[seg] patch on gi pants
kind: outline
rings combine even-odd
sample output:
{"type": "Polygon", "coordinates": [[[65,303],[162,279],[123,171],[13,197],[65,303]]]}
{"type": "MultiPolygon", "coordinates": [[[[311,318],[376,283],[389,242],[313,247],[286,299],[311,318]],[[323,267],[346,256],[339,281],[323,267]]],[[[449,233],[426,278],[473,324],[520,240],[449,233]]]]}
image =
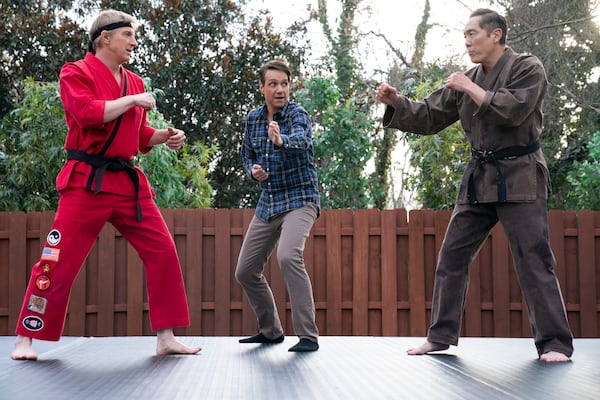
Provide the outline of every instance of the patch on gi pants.
{"type": "Polygon", "coordinates": [[[60,250],[55,248],[44,247],[42,253],[41,260],[56,261],[58,261],[59,257],[60,250]]]}
{"type": "Polygon", "coordinates": [[[28,330],[33,331],[39,331],[44,328],[44,324],[43,320],[39,317],[35,316],[28,316],[23,319],[22,323],[24,327],[28,330]]]}
{"type": "Polygon", "coordinates": [[[52,246],[56,246],[60,241],[61,240],[61,236],[60,232],[56,229],[52,229],[47,236],[47,243],[52,246]]]}
{"type": "Polygon", "coordinates": [[[27,308],[29,310],[39,314],[45,314],[46,307],[48,302],[46,298],[38,296],[34,294],[31,294],[29,300],[27,308]]]}
{"type": "Polygon", "coordinates": [[[35,284],[36,288],[42,291],[46,290],[50,287],[51,283],[49,276],[45,275],[40,275],[35,279],[35,284]]]}

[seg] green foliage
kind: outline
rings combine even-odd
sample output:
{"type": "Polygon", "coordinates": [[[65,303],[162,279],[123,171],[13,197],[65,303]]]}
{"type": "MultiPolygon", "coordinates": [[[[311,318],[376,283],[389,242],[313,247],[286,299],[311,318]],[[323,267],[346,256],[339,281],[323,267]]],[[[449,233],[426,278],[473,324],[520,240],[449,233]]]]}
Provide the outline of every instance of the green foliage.
{"type": "Polygon", "coordinates": [[[539,57],[545,67],[549,83],[549,94],[544,105],[544,128],[541,139],[544,153],[548,162],[553,190],[549,200],[549,207],[560,209],[566,208],[572,199],[568,199],[572,184],[567,176],[573,176],[572,168],[584,162],[587,155],[585,146],[589,139],[588,134],[600,129],[600,81],[597,74],[600,63],[600,30],[593,17],[598,12],[597,1],[581,0],[545,0],[534,2],[507,2],[507,19],[509,26],[508,44],[517,51],[534,54],[539,57]]]}
{"type": "Polygon", "coordinates": [[[360,111],[351,99],[341,102],[339,90],[332,79],[318,77],[305,82],[305,88],[297,92],[297,99],[306,109],[313,118],[313,142],[315,157],[319,178],[322,204],[323,208],[367,208],[369,204],[369,180],[364,175],[366,164],[371,156],[371,150],[368,136],[368,132],[372,129],[372,123],[368,114],[360,111]]]}
{"type": "MultiPolygon", "coordinates": [[[[335,31],[330,24],[329,10],[327,2],[319,2],[317,11],[311,9],[311,16],[319,21],[329,49],[322,58],[318,68],[321,74],[332,75],[336,95],[335,104],[341,108],[338,117],[351,121],[357,118],[364,118],[350,135],[362,150],[373,167],[369,176],[365,175],[366,161],[362,158],[363,152],[354,155],[360,159],[356,166],[354,159],[347,153],[352,146],[348,148],[328,142],[332,139],[327,137],[322,141],[317,133],[317,146],[322,145],[324,161],[319,161],[323,167],[320,177],[321,181],[328,183],[324,189],[325,203],[331,208],[346,207],[375,207],[381,209],[386,207],[389,188],[389,168],[391,164],[391,153],[396,142],[395,133],[386,131],[382,133],[375,129],[375,122],[371,112],[377,105],[371,90],[377,85],[365,77],[361,57],[357,56],[357,50],[361,39],[355,21],[360,13],[361,1],[341,1],[341,9],[339,17],[335,18],[337,26],[335,31]],[[353,107],[354,111],[343,115],[346,107],[353,107]],[[346,161],[352,164],[345,167],[335,164],[346,161]],[[370,142],[368,149],[363,149],[363,144],[370,142]],[[333,161],[336,169],[330,168],[333,161]],[[339,150],[340,154],[331,154],[339,150]]],[[[324,124],[326,131],[336,132],[341,128],[336,125],[340,120],[330,119],[331,126],[324,124]]]]}
{"type": "MultiPolygon", "coordinates": [[[[136,163],[147,175],[156,195],[155,201],[160,208],[206,208],[211,206],[212,202],[213,189],[208,178],[208,165],[218,150],[216,146],[208,147],[199,142],[185,145],[178,151],[174,151],[163,145],[155,146],[148,154],[137,154],[136,163]]],[[[154,110],[149,113],[149,124],[156,128],[166,128],[171,125],[165,119],[162,114],[154,110]]],[[[146,89],[151,92],[149,80],[146,80],[146,89]]],[[[161,93],[159,90],[153,93],[161,93]]]]}
{"type": "MultiPolygon", "coordinates": [[[[66,154],[63,148],[67,129],[57,83],[36,83],[31,77],[23,81],[23,97],[16,107],[0,121],[0,180],[3,184],[0,189],[0,211],[39,211],[56,209],[58,201],[58,195],[55,189],[55,178],[64,163],[66,154]]],[[[156,200],[159,207],[207,207],[211,205],[212,189],[207,178],[208,165],[217,149],[197,143],[185,147],[178,152],[169,149],[163,145],[156,146],[149,154],[138,156],[139,165],[145,170],[157,195],[156,200]]],[[[153,111],[150,115],[151,126],[166,127],[167,123],[159,112],[153,111]]]]}
{"type": "Polygon", "coordinates": [[[216,148],[208,148],[199,142],[191,145],[186,144],[178,151],[172,150],[165,146],[156,146],[150,153],[137,156],[136,163],[146,174],[156,194],[155,201],[160,208],[206,208],[211,206],[212,200],[212,188],[207,177],[207,165],[211,158],[216,152],[216,148]]]}
{"type": "Polygon", "coordinates": [[[214,206],[220,208],[255,207],[260,193],[259,187],[248,180],[244,171],[239,151],[243,138],[245,118],[248,112],[263,102],[262,96],[258,88],[258,69],[266,61],[273,58],[285,58],[294,72],[294,81],[301,81],[299,66],[303,63],[305,39],[300,36],[304,29],[299,26],[283,34],[275,32],[269,16],[259,15],[246,20],[238,2],[195,0],[183,2],[166,2],[143,4],[134,12],[144,23],[140,32],[139,49],[135,65],[143,75],[152,77],[153,84],[164,91],[164,96],[158,99],[159,108],[172,119],[173,125],[186,131],[189,141],[202,143],[207,146],[219,149],[208,173],[214,189],[214,206]]]}
{"type": "Polygon", "coordinates": [[[567,181],[571,186],[567,196],[567,207],[573,209],[600,210],[600,131],[596,131],[592,136],[587,146],[588,153],[586,159],[582,162],[575,160],[573,163],[573,167],[569,172],[567,176],[567,181]]]}
{"type": "Polygon", "coordinates": [[[2,184],[0,191],[0,211],[34,211],[54,209],[57,205],[58,195],[55,189],[55,178],[65,160],[63,146],[67,129],[59,96],[57,83],[37,84],[30,78],[23,81],[23,98],[9,114],[5,115],[0,124],[0,180],[2,184]]]}
{"type": "MultiPolygon", "coordinates": [[[[457,122],[436,135],[426,136],[406,134],[405,139],[411,150],[410,165],[412,170],[407,181],[407,189],[416,191],[416,199],[424,208],[437,209],[452,209],[456,200],[461,178],[470,155],[470,148],[459,123],[457,122]]],[[[418,84],[412,80],[407,81],[403,89],[407,95],[420,100],[433,91],[443,86],[444,82],[445,70],[435,65],[431,65],[425,72],[425,78],[418,84]]]]}
{"type": "MultiPolygon", "coordinates": [[[[545,66],[549,83],[549,94],[544,105],[544,127],[541,139],[551,176],[553,192],[549,198],[548,207],[562,209],[573,202],[572,182],[577,175],[572,169],[583,164],[588,154],[585,148],[589,132],[596,132],[600,127],[599,109],[600,85],[598,77],[598,66],[600,62],[600,31],[592,16],[598,1],[576,0],[566,2],[562,0],[548,0],[532,2],[523,1],[495,0],[498,10],[507,16],[508,28],[508,45],[517,51],[537,55],[545,66]]],[[[441,134],[443,139],[416,137],[409,136],[409,145],[414,153],[410,164],[420,173],[413,176],[410,183],[424,207],[439,208],[449,207],[459,184],[459,172],[469,156],[456,124],[441,134]],[[455,150],[454,163],[446,157],[455,150]],[[443,166],[440,171],[434,171],[436,162],[443,166]]],[[[394,66],[389,72],[389,81],[409,97],[420,100],[437,86],[430,84],[456,70],[467,70],[467,66],[457,65],[451,60],[421,69],[420,62],[421,51],[426,45],[425,38],[429,9],[426,1],[423,18],[415,36],[415,52],[409,65],[406,61],[410,57],[397,57],[404,67],[394,66]],[[412,79],[423,83],[413,85],[412,79]],[[416,69],[416,74],[411,73],[412,68],[416,69]]]]}
{"type": "Polygon", "coordinates": [[[2,62],[0,66],[0,118],[14,106],[13,101],[19,97],[19,84],[26,76],[33,76],[36,81],[57,81],[60,67],[67,61],[73,61],[84,56],[87,45],[86,29],[90,18],[101,9],[114,8],[134,15],[141,23],[137,34],[138,46],[128,67],[140,75],[152,78],[155,87],[162,90],[165,95],[158,97],[158,107],[172,122],[174,126],[185,131],[191,144],[201,143],[211,149],[219,149],[207,174],[214,188],[214,203],[216,207],[255,206],[260,189],[246,179],[239,153],[244,127],[244,119],[249,110],[261,104],[262,98],[258,88],[258,68],[267,60],[273,58],[285,58],[296,72],[296,78],[301,81],[299,66],[305,64],[304,50],[308,45],[303,24],[297,24],[284,33],[275,33],[270,16],[263,13],[246,20],[242,7],[245,2],[228,0],[152,1],[100,1],[86,0],[76,1],[50,0],[42,2],[31,2],[0,0],[0,42],[2,46],[2,62]]]}
{"type": "MultiPolygon", "coordinates": [[[[0,65],[0,118],[10,111],[14,104],[15,100],[20,98],[19,90],[21,82],[28,77],[33,77],[34,81],[48,82],[57,81],[60,69],[65,62],[73,61],[84,56],[87,43],[86,33],[74,19],[78,13],[70,12],[72,1],[57,0],[37,1],[26,1],[0,0],[0,39],[2,54],[2,61],[0,65]]],[[[87,14],[79,12],[79,17],[87,14]]]]}
{"type": "Polygon", "coordinates": [[[407,179],[407,188],[417,192],[416,199],[421,204],[423,208],[443,210],[452,209],[456,200],[461,178],[469,156],[469,148],[459,123],[455,123],[438,134],[430,136],[423,136],[407,135],[406,139],[412,151],[410,159],[410,164],[416,172],[407,179]]]}
{"type": "MultiPolygon", "coordinates": [[[[246,16],[243,0],[138,1],[50,0],[41,2],[0,0],[0,38],[2,57],[0,65],[0,116],[3,120],[0,168],[3,192],[15,189],[13,205],[18,208],[36,201],[42,203],[34,208],[50,207],[55,171],[50,168],[47,157],[38,157],[43,163],[18,163],[12,150],[21,143],[19,124],[48,124],[53,135],[64,135],[64,117],[58,113],[55,120],[14,122],[19,116],[17,101],[24,98],[21,82],[30,75],[37,82],[54,82],[63,63],[84,57],[87,44],[86,29],[90,17],[100,9],[115,8],[132,14],[142,22],[137,36],[139,45],[129,67],[142,76],[148,76],[163,93],[158,98],[159,109],[169,117],[173,125],[186,131],[189,145],[176,155],[179,162],[189,161],[179,178],[195,169],[192,160],[206,156],[212,159],[210,171],[201,169],[200,177],[213,183],[215,207],[253,207],[256,203],[260,189],[246,179],[239,155],[246,113],[263,102],[258,87],[257,70],[264,61],[276,57],[286,59],[295,71],[294,84],[302,88],[304,78],[300,66],[310,68],[306,55],[312,45],[306,40],[306,22],[296,23],[285,32],[276,32],[268,13],[246,16]],[[28,180],[39,180],[41,175],[52,178],[52,184],[29,192],[28,180]],[[195,148],[201,142],[205,147],[195,148]]],[[[549,96],[545,104],[545,121],[542,141],[552,178],[553,194],[549,199],[549,207],[556,208],[573,207],[573,168],[583,168],[587,156],[588,133],[599,130],[600,82],[595,74],[600,63],[600,33],[591,16],[595,2],[582,1],[545,0],[534,2],[494,1],[506,9],[509,23],[509,45],[516,50],[537,55],[546,67],[550,84],[549,96]]],[[[376,83],[367,84],[356,50],[361,38],[355,26],[355,17],[361,9],[359,1],[341,1],[342,8],[333,30],[327,23],[327,2],[319,2],[317,15],[312,9],[310,16],[320,21],[329,50],[314,71],[315,75],[334,74],[338,94],[336,119],[324,118],[316,132],[317,141],[331,132],[345,131],[344,124],[358,126],[357,115],[366,117],[359,122],[371,121],[369,109],[373,104],[369,94],[376,83]]],[[[410,137],[415,151],[411,163],[419,172],[411,181],[412,188],[423,192],[418,195],[425,207],[446,208],[452,203],[459,180],[453,178],[467,157],[459,126],[454,126],[437,138],[410,137]]],[[[373,125],[363,131],[374,150],[374,171],[367,184],[354,186],[355,196],[346,200],[348,204],[366,204],[382,208],[386,205],[388,174],[396,133],[388,130],[374,132],[373,125]]],[[[398,57],[404,67],[400,79],[390,80],[411,97],[421,99],[441,76],[432,66],[422,67],[428,29],[429,2],[425,2],[423,17],[415,35],[415,54],[411,57],[398,57]]],[[[320,162],[321,179],[329,179],[327,197],[338,191],[347,179],[357,183],[365,172],[354,165],[364,165],[361,152],[351,157],[346,153],[333,154],[325,148],[320,162]],[[329,166],[330,162],[340,176],[328,178],[329,166]],[[340,160],[349,161],[349,167],[335,165],[340,160]]],[[[142,162],[152,171],[154,164],[166,166],[175,154],[159,146],[142,162]]],[[[156,190],[166,196],[165,204],[172,204],[180,189],[156,190]]],[[[365,139],[352,139],[338,149],[362,148],[365,139]]],[[[440,70],[451,72],[455,68],[449,60],[440,70]]],[[[57,150],[56,157],[63,158],[63,151],[57,150]]],[[[178,164],[168,173],[175,174],[178,164]]]]}

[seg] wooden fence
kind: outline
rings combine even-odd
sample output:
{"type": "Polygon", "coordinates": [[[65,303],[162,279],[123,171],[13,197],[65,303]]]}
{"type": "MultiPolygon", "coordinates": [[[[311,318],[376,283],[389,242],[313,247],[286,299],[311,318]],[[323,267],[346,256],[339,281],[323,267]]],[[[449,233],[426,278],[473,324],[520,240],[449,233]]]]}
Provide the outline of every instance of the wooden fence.
{"type": "MultiPolygon", "coordinates": [[[[317,312],[317,323],[322,335],[424,336],[429,322],[434,272],[437,256],[450,215],[448,211],[398,210],[326,210],[316,222],[306,246],[305,261],[312,280],[317,312]]],[[[178,335],[211,336],[248,335],[256,332],[256,319],[233,274],[244,233],[253,215],[253,210],[221,209],[164,209],[163,213],[177,246],[185,279],[192,326],[176,329],[178,335]]],[[[73,287],[64,335],[107,336],[150,335],[143,266],[135,250],[108,224],[101,233],[73,287]]],[[[550,211],[550,241],[558,263],[557,271],[573,332],[576,337],[599,337],[600,326],[600,212],[584,211],[578,212],[550,211]]],[[[501,227],[496,225],[471,268],[470,283],[462,332],[462,336],[530,337],[531,333],[507,242],[501,227]]],[[[0,335],[13,335],[31,267],[38,259],[54,217],[54,212],[28,213],[0,213],[0,335]]],[[[265,271],[271,283],[286,333],[293,335],[289,299],[276,261],[272,257],[265,271]]]]}

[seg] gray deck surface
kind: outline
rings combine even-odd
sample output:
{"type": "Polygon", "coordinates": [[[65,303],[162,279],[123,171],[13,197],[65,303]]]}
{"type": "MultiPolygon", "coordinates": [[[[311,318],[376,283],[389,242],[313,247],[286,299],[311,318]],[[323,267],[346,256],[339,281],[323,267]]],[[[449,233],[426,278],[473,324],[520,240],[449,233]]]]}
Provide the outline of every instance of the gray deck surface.
{"type": "Polygon", "coordinates": [[[284,343],[276,345],[239,344],[236,337],[180,337],[185,344],[203,346],[202,352],[193,356],[154,356],[155,337],[109,337],[105,338],[65,337],[59,342],[34,341],[34,347],[39,354],[39,361],[14,361],[9,358],[15,337],[0,337],[0,399],[20,400],[89,399],[220,399],[429,399],[600,399],[600,339],[576,339],[572,362],[561,364],[546,364],[538,361],[532,339],[461,338],[460,345],[440,354],[423,356],[406,356],[405,349],[423,342],[423,338],[393,337],[344,337],[322,336],[320,340],[321,349],[313,353],[291,353],[286,350],[298,341],[296,337],[286,337],[284,343]]]}

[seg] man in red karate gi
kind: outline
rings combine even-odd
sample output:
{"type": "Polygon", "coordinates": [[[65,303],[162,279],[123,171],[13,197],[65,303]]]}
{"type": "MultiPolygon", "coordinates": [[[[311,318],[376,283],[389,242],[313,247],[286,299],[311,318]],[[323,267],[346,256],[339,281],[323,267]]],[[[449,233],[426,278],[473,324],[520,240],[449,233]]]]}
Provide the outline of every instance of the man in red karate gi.
{"type": "Polygon", "coordinates": [[[154,145],[165,144],[172,149],[179,149],[184,143],[186,133],[177,129],[155,129],[147,125],[147,112],[156,106],[151,94],[145,92],[142,79],[121,66],[128,61],[136,45],[135,33],[138,23],[132,16],[115,10],[105,10],[97,16],[89,31],[90,47],[85,59],[65,64],[60,75],[60,93],[69,130],[66,139],[67,161],[55,180],[60,196],[54,223],[45,243],[40,260],[33,268],[16,329],[17,336],[11,358],[21,360],[34,360],[38,357],[32,346],[32,339],[58,341],[62,333],[72,284],[105,222],[110,222],[137,251],[145,266],[151,326],[157,333],[156,354],[194,354],[200,351],[200,347],[188,347],[175,339],[173,327],[189,326],[189,314],[181,268],[173,240],[153,198],[154,194],[145,175],[132,161],[137,152],[149,152],[154,145]]]}

